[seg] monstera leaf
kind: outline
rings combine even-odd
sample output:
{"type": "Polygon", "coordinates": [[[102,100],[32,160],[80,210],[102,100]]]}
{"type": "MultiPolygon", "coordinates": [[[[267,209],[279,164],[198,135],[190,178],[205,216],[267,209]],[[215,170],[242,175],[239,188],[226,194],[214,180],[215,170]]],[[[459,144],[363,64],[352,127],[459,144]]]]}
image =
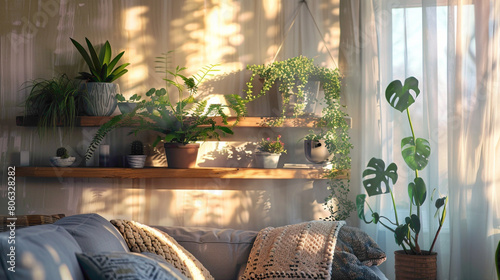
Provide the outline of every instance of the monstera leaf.
{"type": "Polygon", "coordinates": [[[413,137],[405,137],[401,142],[402,156],[409,167],[413,170],[421,170],[425,168],[428,163],[428,159],[430,155],[431,151],[430,144],[426,139],[418,138],[414,142],[413,137]]]}
{"type": "Polygon", "coordinates": [[[413,204],[417,206],[421,206],[425,201],[427,193],[426,190],[426,186],[424,180],[420,177],[416,177],[413,182],[409,183],[408,187],[408,191],[410,199],[413,204]]]}
{"type": "Polygon", "coordinates": [[[408,77],[405,81],[403,86],[400,80],[396,80],[392,82],[387,86],[386,91],[386,98],[390,105],[394,108],[402,112],[407,109],[410,105],[414,103],[417,96],[419,95],[420,91],[418,88],[418,80],[414,77],[408,77]],[[412,95],[411,92],[412,90],[415,94],[415,99],[412,95]]]}
{"type": "Polygon", "coordinates": [[[419,234],[421,226],[420,221],[420,220],[417,215],[413,214],[412,213],[411,217],[406,217],[405,221],[413,231],[417,234],[419,234]]]}
{"type": "Polygon", "coordinates": [[[364,179],[363,182],[364,187],[369,196],[377,195],[390,192],[389,179],[391,179],[393,184],[397,181],[398,177],[397,172],[397,166],[395,163],[391,163],[385,170],[385,163],[382,159],[372,158],[369,162],[366,169],[364,170],[362,175],[364,179]],[[385,183],[385,191],[382,190],[382,182],[385,183]]]}

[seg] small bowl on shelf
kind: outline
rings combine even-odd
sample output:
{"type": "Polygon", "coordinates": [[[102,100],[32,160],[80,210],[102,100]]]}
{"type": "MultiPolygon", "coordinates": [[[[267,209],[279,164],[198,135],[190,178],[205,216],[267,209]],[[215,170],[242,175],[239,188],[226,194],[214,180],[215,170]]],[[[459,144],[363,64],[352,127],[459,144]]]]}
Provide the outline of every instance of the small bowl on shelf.
{"type": "Polygon", "coordinates": [[[75,162],[76,158],[77,157],[60,158],[62,157],[52,157],[51,156],[50,161],[53,166],[60,167],[66,167],[70,166],[75,162]]]}

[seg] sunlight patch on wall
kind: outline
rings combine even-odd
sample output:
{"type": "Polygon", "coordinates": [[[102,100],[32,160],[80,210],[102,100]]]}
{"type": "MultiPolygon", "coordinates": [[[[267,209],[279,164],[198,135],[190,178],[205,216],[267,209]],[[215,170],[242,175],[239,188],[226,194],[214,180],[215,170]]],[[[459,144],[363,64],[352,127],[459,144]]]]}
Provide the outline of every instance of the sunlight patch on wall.
{"type": "Polygon", "coordinates": [[[121,82],[127,82],[128,84],[127,88],[131,90],[126,93],[122,92],[125,96],[127,98],[136,93],[137,93],[136,89],[144,84],[149,75],[149,66],[147,63],[146,58],[151,56],[151,54],[147,47],[143,46],[151,44],[155,41],[150,35],[144,35],[143,31],[147,28],[150,21],[147,15],[149,11],[149,7],[143,6],[129,8],[124,10],[125,25],[123,31],[124,37],[128,38],[127,43],[127,48],[124,55],[126,62],[130,62],[129,71],[126,80],[122,80],[121,82]]]}

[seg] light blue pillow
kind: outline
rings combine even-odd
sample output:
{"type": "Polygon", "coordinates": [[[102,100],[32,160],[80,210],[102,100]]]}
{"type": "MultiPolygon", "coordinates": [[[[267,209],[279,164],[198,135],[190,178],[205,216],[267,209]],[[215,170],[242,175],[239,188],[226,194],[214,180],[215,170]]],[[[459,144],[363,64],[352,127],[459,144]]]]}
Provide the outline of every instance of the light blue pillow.
{"type": "Polygon", "coordinates": [[[137,253],[115,252],[105,252],[107,253],[85,254],[75,254],[87,279],[96,280],[116,280],[120,279],[151,280],[187,280],[187,278],[177,269],[165,261],[159,261],[156,257],[149,255],[137,253]]]}
{"type": "Polygon", "coordinates": [[[78,215],[68,216],[57,221],[54,224],[62,227],[70,233],[79,244],[83,252],[90,253],[117,251],[128,252],[130,251],[125,241],[120,233],[108,220],[97,214],[80,214],[78,215]]]}

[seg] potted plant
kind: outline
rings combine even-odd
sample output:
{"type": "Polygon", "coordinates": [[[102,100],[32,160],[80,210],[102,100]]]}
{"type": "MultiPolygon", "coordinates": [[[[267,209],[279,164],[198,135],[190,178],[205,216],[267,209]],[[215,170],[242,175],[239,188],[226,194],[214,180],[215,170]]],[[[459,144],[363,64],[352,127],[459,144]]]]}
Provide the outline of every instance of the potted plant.
{"type": "Polygon", "coordinates": [[[324,138],[324,133],[323,131],[317,134],[312,131],[304,137],[304,153],[307,160],[312,163],[317,164],[321,164],[325,163],[329,161],[330,153],[327,147],[326,142],[324,138]]]}
{"type": "Polygon", "coordinates": [[[419,176],[419,172],[426,167],[431,153],[430,143],[425,139],[416,137],[413,129],[413,125],[410,116],[409,106],[413,104],[420,93],[417,79],[413,77],[408,77],[403,84],[398,80],[391,82],[387,87],[385,93],[386,99],[392,107],[401,112],[406,112],[412,135],[401,139],[402,158],[414,174],[414,180],[408,186],[409,203],[409,215],[401,220],[396,207],[397,204],[390,182],[394,185],[398,179],[397,166],[394,162],[386,166],[382,159],[372,158],[363,172],[363,184],[366,191],[369,196],[385,194],[390,194],[394,209],[394,221],[373,211],[366,200],[366,194],[357,195],[356,204],[359,218],[368,223],[379,223],[394,234],[395,242],[404,249],[395,252],[396,262],[396,278],[403,277],[426,279],[436,279],[436,254],[432,251],[446,216],[447,197],[441,197],[435,200],[436,211],[435,216],[438,227],[429,250],[424,250],[419,243],[419,236],[422,231],[421,214],[421,207],[424,203],[428,195],[427,189],[423,178],[419,176]],[[367,219],[364,204],[368,205],[371,218],[367,219]]]}
{"type": "Polygon", "coordinates": [[[144,153],[144,147],[142,142],[138,140],[136,140],[131,143],[131,152],[127,157],[127,161],[130,167],[133,168],[143,168],[145,163],[146,157],[144,153]]]}
{"type": "Polygon", "coordinates": [[[142,100],[132,112],[118,115],[100,127],[88,148],[85,158],[90,159],[93,153],[108,132],[120,126],[133,126],[131,133],[135,134],[145,131],[153,133],[157,136],[152,146],[156,147],[160,142],[164,143],[168,166],[172,168],[188,168],[195,167],[199,145],[196,141],[204,141],[208,139],[214,139],[219,140],[222,135],[234,133],[227,123],[228,116],[224,113],[224,109],[229,106],[218,104],[210,104],[205,100],[199,100],[197,93],[198,87],[214,70],[215,65],[204,66],[198,73],[189,78],[181,74],[187,68],[178,66],[173,70],[163,68],[166,75],[165,80],[168,84],[173,86],[174,91],[168,91],[164,88],[159,89],[151,88],[146,94],[146,99],[142,100]],[[217,122],[213,117],[220,116],[221,123],[217,122]]]}
{"type": "Polygon", "coordinates": [[[55,157],[51,157],[50,160],[51,164],[57,167],[66,167],[70,166],[75,162],[76,158],[71,156],[69,156],[67,149],[63,147],[61,147],[57,149],[55,157]]]}
{"type": "Polygon", "coordinates": [[[123,114],[132,112],[141,100],[142,96],[141,96],[137,94],[132,95],[128,100],[121,94],[117,94],[116,97],[118,107],[121,113],[123,114]]]}
{"type": "Polygon", "coordinates": [[[83,58],[89,68],[89,72],[80,72],[77,78],[86,81],[83,85],[82,89],[87,95],[88,99],[84,108],[86,114],[93,116],[108,116],[112,114],[116,108],[117,104],[115,95],[120,93],[119,86],[114,81],[129,71],[125,68],[131,63],[127,63],[117,66],[118,62],[125,52],[123,51],[113,58],[110,44],[107,40],[98,53],[90,41],[85,37],[88,49],[88,53],[84,47],[75,40],[70,38],[72,42],[83,58]]]}
{"type": "Polygon", "coordinates": [[[58,126],[66,126],[72,128],[74,127],[74,121],[80,110],[84,97],[78,90],[78,85],[75,81],[71,80],[64,74],[58,77],[50,79],[38,79],[30,82],[27,86],[31,88],[29,94],[24,103],[25,111],[25,118],[37,118],[37,131],[40,136],[44,136],[49,128],[54,128],[58,126]]]}
{"type": "Polygon", "coordinates": [[[281,140],[281,135],[277,135],[279,136],[274,140],[269,139],[271,138],[262,139],[258,146],[258,150],[255,154],[255,164],[257,168],[277,168],[278,163],[280,157],[282,153],[286,153],[286,148],[285,150],[284,144],[281,140]]]}
{"type": "MultiPolygon", "coordinates": [[[[325,220],[346,220],[356,208],[354,202],[349,199],[349,181],[336,179],[341,171],[350,169],[351,165],[350,151],[352,147],[348,131],[350,127],[346,119],[348,116],[342,108],[346,107],[340,104],[341,76],[339,70],[315,65],[313,60],[303,56],[299,56],[283,61],[279,61],[266,65],[247,65],[247,69],[252,70],[252,75],[247,83],[246,96],[242,99],[244,104],[252,101],[268,93],[273,86],[277,83],[282,105],[282,109],[278,118],[267,123],[271,126],[280,126],[286,118],[295,117],[308,117],[317,110],[307,110],[308,107],[314,108],[318,103],[323,105],[317,127],[322,129],[322,137],[330,155],[328,162],[332,167],[326,174],[326,178],[330,179],[328,188],[331,194],[325,198],[324,207],[332,213],[325,220]],[[254,92],[254,81],[256,76],[259,76],[263,83],[261,91],[254,92]],[[323,89],[324,96],[320,96],[317,92],[319,88],[323,89]],[[315,87],[316,91],[310,91],[310,89],[315,87]]],[[[240,100],[235,99],[235,104],[240,100]]]]}

